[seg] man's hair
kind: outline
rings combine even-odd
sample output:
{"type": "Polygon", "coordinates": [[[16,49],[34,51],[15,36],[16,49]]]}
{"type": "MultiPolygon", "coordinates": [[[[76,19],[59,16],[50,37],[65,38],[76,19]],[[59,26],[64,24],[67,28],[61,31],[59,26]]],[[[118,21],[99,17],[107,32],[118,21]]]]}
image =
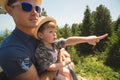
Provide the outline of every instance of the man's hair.
{"type": "Polygon", "coordinates": [[[8,0],[7,5],[10,6],[18,0],[8,0]]]}

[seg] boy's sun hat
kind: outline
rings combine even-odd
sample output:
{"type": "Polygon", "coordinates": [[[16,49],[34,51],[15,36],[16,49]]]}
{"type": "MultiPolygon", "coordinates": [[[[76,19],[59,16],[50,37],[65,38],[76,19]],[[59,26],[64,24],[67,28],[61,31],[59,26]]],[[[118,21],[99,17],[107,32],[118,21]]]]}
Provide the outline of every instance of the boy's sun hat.
{"type": "MultiPolygon", "coordinates": [[[[0,7],[2,7],[6,12],[5,5],[7,5],[8,1],[9,0],[0,0],[0,7]]],[[[37,2],[40,6],[42,4],[42,0],[37,0],[37,2]]]]}
{"type": "Polygon", "coordinates": [[[43,23],[44,24],[46,22],[50,21],[56,24],[54,25],[58,25],[57,24],[55,19],[51,17],[42,16],[39,18],[39,22],[37,28],[36,28],[34,33],[34,37],[39,40],[38,34],[37,34],[39,29],[43,23]]]}

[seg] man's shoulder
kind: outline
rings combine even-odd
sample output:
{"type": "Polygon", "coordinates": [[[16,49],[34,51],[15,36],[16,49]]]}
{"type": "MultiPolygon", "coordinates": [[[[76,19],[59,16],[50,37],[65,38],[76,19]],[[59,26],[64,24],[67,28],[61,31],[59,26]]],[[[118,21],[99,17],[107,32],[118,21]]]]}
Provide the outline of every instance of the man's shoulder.
{"type": "Polygon", "coordinates": [[[11,54],[12,55],[16,55],[17,52],[17,54],[20,53],[26,53],[24,52],[28,53],[25,51],[28,51],[26,46],[25,45],[23,41],[22,43],[22,40],[16,38],[11,35],[9,36],[3,40],[2,44],[0,46],[0,53],[3,55],[7,55],[11,54]]]}

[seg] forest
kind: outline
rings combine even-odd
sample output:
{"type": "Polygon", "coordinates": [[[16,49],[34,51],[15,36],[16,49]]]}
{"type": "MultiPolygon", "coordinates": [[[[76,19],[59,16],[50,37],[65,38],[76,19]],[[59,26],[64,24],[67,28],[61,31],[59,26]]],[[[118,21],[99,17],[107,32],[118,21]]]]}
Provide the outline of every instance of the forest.
{"type": "MultiPolygon", "coordinates": [[[[70,53],[73,63],[74,61],[76,74],[81,76],[89,80],[120,80],[120,15],[118,15],[118,19],[114,21],[112,21],[109,9],[103,5],[99,5],[96,9],[95,11],[91,11],[89,7],[90,6],[86,6],[86,9],[84,13],[84,17],[81,23],[73,23],[72,25],[66,24],[63,25],[65,26],[58,26],[58,30],[57,32],[58,38],[66,38],[72,36],[86,36],[95,35],[99,36],[107,33],[110,35],[108,37],[100,41],[96,46],[92,46],[86,43],[79,44],[67,47],[66,46],[66,50],[70,53]]],[[[2,40],[10,34],[8,29],[6,29],[4,35],[2,36],[0,36],[0,42],[1,44],[2,40]]],[[[47,15],[47,11],[43,8],[41,13],[39,15],[48,16],[50,15],[47,15]]]]}

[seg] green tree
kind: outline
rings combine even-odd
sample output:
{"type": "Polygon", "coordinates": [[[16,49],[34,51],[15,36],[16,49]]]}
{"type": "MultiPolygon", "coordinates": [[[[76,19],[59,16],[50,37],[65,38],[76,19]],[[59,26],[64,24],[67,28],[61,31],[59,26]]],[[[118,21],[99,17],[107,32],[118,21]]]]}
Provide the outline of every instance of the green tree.
{"type": "Polygon", "coordinates": [[[3,38],[4,37],[0,36],[0,44],[2,42],[3,38]]]}
{"type": "Polygon", "coordinates": [[[3,36],[4,38],[8,36],[9,34],[10,36],[10,31],[7,29],[6,28],[3,36]]]}
{"type": "Polygon", "coordinates": [[[114,31],[117,31],[119,27],[120,23],[120,16],[119,16],[116,22],[114,27],[114,31]]]}
{"type": "Polygon", "coordinates": [[[120,71],[120,16],[115,23],[114,32],[113,30],[112,35],[109,39],[108,46],[106,50],[107,54],[107,58],[105,63],[107,63],[105,64],[111,67],[116,71],[120,71]]]}
{"type": "Polygon", "coordinates": [[[6,14],[5,10],[1,7],[0,8],[0,14],[6,14]]]}
{"type": "Polygon", "coordinates": [[[71,36],[72,36],[72,34],[70,26],[67,24],[66,23],[62,29],[62,36],[63,38],[67,38],[71,36]]]}
{"type": "Polygon", "coordinates": [[[83,22],[81,29],[81,35],[84,36],[89,36],[91,33],[91,25],[92,27],[91,15],[90,10],[88,6],[86,6],[86,11],[85,9],[83,22]]]}
{"type": "MultiPolygon", "coordinates": [[[[86,6],[86,11],[85,9],[84,16],[83,23],[81,27],[81,36],[87,36],[91,35],[91,33],[92,27],[91,29],[92,25],[91,16],[90,10],[88,6],[86,6]]],[[[80,47],[80,53],[84,54],[88,54],[93,53],[92,46],[86,43],[83,43],[79,45],[80,47]]]]}
{"type": "Polygon", "coordinates": [[[45,9],[43,7],[42,10],[40,14],[42,16],[47,16],[47,13],[45,9]]]}
{"type": "Polygon", "coordinates": [[[71,28],[72,34],[74,36],[79,36],[80,35],[80,31],[79,24],[76,24],[74,23],[71,28]]]}
{"type": "Polygon", "coordinates": [[[1,36],[0,37],[0,43],[1,43],[3,39],[7,37],[9,34],[10,36],[10,31],[7,29],[5,29],[5,31],[3,35],[1,36]]]}
{"type": "MultiPolygon", "coordinates": [[[[71,28],[72,34],[72,36],[80,36],[81,32],[80,29],[81,25],[80,24],[76,24],[74,23],[71,28]]],[[[74,44],[75,52],[76,53],[77,50],[77,52],[80,51],[79,44],[76,44],[75,46],[74,44]]],[[[74,58],[76,58],[75,56],[74,58]]],[[[75,62],[76,62],[76,61],[75,60],[75,62]]],[[[75,54],[74,54],[74,55],[75,55],[75,54]]]]}
{"type": "MultiPolygon", "coordinates": [[[[111,18],[109,10],[105,7],[106,6],[101,5],[100,6],[96,8],[96,10],[94,18],[95,28],[94,29],[95,35],[99,35],[98,36],[103,34],[108,33],[110,37],[111,33],[111,18]]],[[[96,49],[99,51],[103,51],[105,49],[106,43],[105,41],[108,39],[105,39],[101,41],[96,45],[96,49]]]]}
{"type": "Polygon", "coordinates": [[[61,28],[58,27],[57,30],[57,38],[61,38],[62,37],[61,34],[62,31],[61,28]]]}

